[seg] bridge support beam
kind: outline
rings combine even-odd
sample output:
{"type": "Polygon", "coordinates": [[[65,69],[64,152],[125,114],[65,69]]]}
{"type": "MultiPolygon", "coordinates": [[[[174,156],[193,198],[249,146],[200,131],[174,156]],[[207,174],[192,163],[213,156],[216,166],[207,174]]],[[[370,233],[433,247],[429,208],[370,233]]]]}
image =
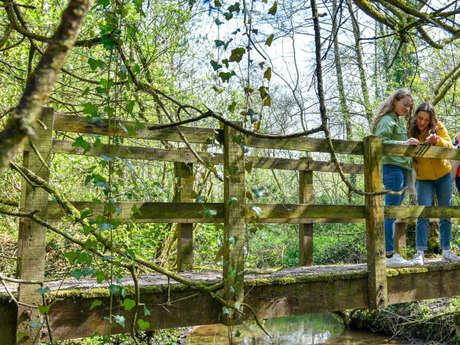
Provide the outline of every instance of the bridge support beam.
{"type": "MultiPolygon", "coordinates": [[[[378,309],[386,307],[388,303],[387,281],[386,274],[385,242],[384,231],[384,208],[382,195],[367,195],[365,199],[367,240],[367,263],[369,275],[368,278],[368,295],[370,308],[378,309]]],[[[382,141],[380,137],[374,136],[369,136],[363,139],[364,149],[364,160],[365,192],[379,192],[383,190],[382,173],[382,141]]]]}
{"type": "MultiPolygon", "coordinates": [[[[229,126],[224,126],[224,208],[225,212],[224,225],[224,260],[223,265],[224,291],[225,299],[236,308],[240,310],[244,297],[244,265],[245,259],[244,255],[245,233],[245,172],[243,147],[244,143],[244,138],[242,134],[229,126]]],[[[227,308],[223,309],[224,322],[230,324],[236,322],[241,319],[242,316],[227,308]]]]}
{"type": "MultiPolygon", "coordinates": [[[[18,277],[23,280],[36,281],[43,281],[45,268],[46,228],[29,219],[21,219],[19,224],[17,265],[18,277]]],[[[35,284],[19,284],[18,299],[22,304],[18,306],[16,340],[18,344],[38,344],[42,327],[44,323],[38,309],[29,307],[31,305],[42,305],[42,296],[35,291],[41,287],[35,284]]],[[[35,138],[31,139],[32,145],[26,144],[23,155],[23,165],[37,175],[46,181],[49,181],[49,165],[52,142],[53,120],[53,109],[44,107],[41,116],[41,124],[37,125],[35,138]]],[[[48,194],[44,189],[30,185],[26,180],[22,181],[21,211],[26,212],[38,211],[37,215],[43,219],[47,219],[48,194]]]]}
{"type": "MultiPolygon", "coordinates": [[[[176,224],[177,242],[177,263],[178,271],[180,272],[193,270],[193,223],[184,223],[180,224],[176,224]]],[[[174,202],[194,202],[193,191],[194,176],[193,173],[193,163],[174,163],[175,179],[175,189],[174,202]]]]}
{"type": "MultiPolygon", "coordinates": [[[[299,224],[299,266],[309,266],[313,265],[313,223],[306,223],[302,224],[299,224]]],[[[313,171],[309,170],[299,170],[299,204],[307,204],[311,205],[314,204],[313,191],[313,171]]],[[[308,166],[312,158],[308,157],[306,159],[308,166]]]]}

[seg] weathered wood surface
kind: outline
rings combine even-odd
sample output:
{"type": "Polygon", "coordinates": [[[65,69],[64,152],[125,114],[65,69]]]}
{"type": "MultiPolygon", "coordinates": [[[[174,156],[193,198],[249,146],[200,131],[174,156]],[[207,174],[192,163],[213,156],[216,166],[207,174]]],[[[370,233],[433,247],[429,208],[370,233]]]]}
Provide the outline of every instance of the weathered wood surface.
{"type": "MultiPolygon", "coordinates": [[[[176,224],[177,240],[177,268],[179,272],[193,270],[193,223],[176,224]]],[[[174,202],[194,202],[193,191],[194,180],[193,169],[193,164],[175,163],[174,169],[175,173],[175,189],[174,202]]]]}
{"type": "MultiPolygon", "coordinates": [[[[245,301],[255,308],[260,319],[369,307],[367,288],[368,273],[366,264],[358,265],[334,265],[292,268],[265,275],[245,275],[245,301]]],[[[221,307],[208,296],[172,281],[168,288],[168,282],[165,277],[158,274],[138,277],[141,290],[141,301],[146,304],[152,315],[145,317],[141,311],[139,317],[150,322],[152,329],[177,327],[216,323],[222,321],[221,307]],[[171,296],[168,301],[168,290],[171,296]]],[[[56,295],[61,298],[52,307],[49,314],[53,335],[56,340],[89,336],[95,333],[103,334],[108,332],[108,324],[103,318],[109,314],[108,283],[97,284],[94,279],[78,280],[66,280],[56,295]],[[102,300],[103,304],[90,311],[89,308],[96,299],[102,300]]],[[[460,295],[460,264],[447,264],[439,260],[427,260],[424,267],[410,267],[386,270],[389,304],[460,295]]],[[[8,339],[8,332],[14,332],[6,326],[12,323],[14,304],[8,304],[6,298],[0,298],[0,310],[8,310],[6,314],[2,313],[2,322],[0,326],[0,334],[6,334],[4,339],[8,339]]],[[[220,272],[182,273],[184,277],[211,284],[219,281],[223,278],[220,272]]],[[[132,312],[124,312],[119,305],[119,298],[114,299],[114,314],[126,316],[127,326],[125,330],[114,324],[113,333],[129,330],[132,312]]],[[[45,284],[54,292],[61,282],[57,281],[45,284]]],[[[128,287],[133,285],[131,278],[123,278],[121,285],[128,287]]],[[[15,292],[15,285],[10,283],[10,289],[15,292]]],[[[0,295],[5,295],[5,291],[0,288],[0,295]]],[[[127,296],[132,296],[130,287],[127,296]]],[[[5,341],[2,345],[11,345],[5,341]]]]}
{"type": "MultiPolygon", "coordinates": [[[[224,285],[224,296],[226,301],[231,305],[235,305],[235,309],[240,309],[244,298],[244,284],[245,252],[246,234],[246,204],[245,181],[245,165],[244,152],[241,144],[243,140],[239,132],[228,126],[224,126],[224,131],[224,237],[223,269],[224,285]]],[[[226,324],[231,324],[240,319],[240,315],[230,308],[224,319],[226,324]]],[[[243,125],[239,122],[234,123],[238,125],[243,125]]]]}
{"type": "MultiPolygon", "coordinates": [[[[113,215],[121,220],[135,219],[138,223],[153,223],[157,222],[170,223],[224,223],[224,203],[165,203],[143,202],[124,202],[122,203],[115,203],[116,209],[121,213],[113,215]],[[206,209],[217,211],[216,215],[206,216],[206,209]],[[133,209],[140,210],[134,213],[133,209]]],[[[263,204],[255,203],[246,205],[246,221],[256,221],[260,223],[287,223],[296,224],[312,222],[363,222],[365,217],[364,206],[328,205],[271,204],[263,204]],[[261,209],[260,217],[255,218],[254,206],[261,209]]],[[[80,210],[87,208],[91,209],[94,215],[103,214],[105,204],[88,202],[73,202],[74,206],[80,210]]],[[[48,220],[58,220],[63,216],[63,212],[54,201],[49,203],[48,220]]]]}
{"type": "MultiPolygon", "coordinates": [[[[158,124],[144,123],[132,121],[118,120],[111,120],[110,125],[108,119],[99,119],[95,121],[90,121],[89,118],[60,114],[56,113],[55,118],[55,130],[59,131],[92,134],[105,135],[154,140],[164,140],[178,142],[182,142],[182,138],[180,137],[176,128],[172,128],[157,130],[148,129],[158,124]]],[[[181,126],[180,129],[187,138],[190,143],[215,143],[217,131],[213,129],[193,127],[185,127],[181,126]]]]}
{"type": "MultiPolygon", "coordinates": [[[[223,203],[166,203],[144,202],[123,202],[115,204],[120,213],[115,215],[118,219],[125,220],[133,218],[140,223],[223,223],[224,219],[223,203]],[[206,209],[214,210],[218,213],[213,216],[205,216],[206,209]],[[133,211],[134,207],[139,210],[140,214],[133,211]]],[[[288,204],[262,204],[256,203],[246,205],[246,221],[254,221],[253,205],[261,208],[261,214],[256,222],[263,223],[283,223],[298,224],[311,222],[324,223],[357,223],[365,221],[365,206],[333,205],[310,205],[288,204]]],[[[438,207],[410,206],[406,207],[400,206],[386,206],[384,212],[386,218],[397,217],[399,222],[415,221],[419,215],[428,218],[432,221],[436,221],[440,217],[452,217],[452,220],[460,220],[460,207],[438,207]]],[[[83,202],[73,202],[74,206],[80,210],[87,208],[91,209],[94,215],[103,214],[105,205],[101,203],[83,202]]],[[[54,202],[49,202],[48,211],[48,219],[54,221],[64,216],[62,209],[54,202]]]]}
{"type": "MultiPolygon", "coordinates": [[[[299,225],[299,266],[309,266],[313,264],[313,223],[303,223],[299,225]]],[[[310,205],[314,204],[313,173],[312,171],[299,171],[299,204],[305,204],[310,205]]],[[[307,164],[311,157],[306,157],[307,164]]]]}
{"type": "MultiPolygon", "coordinates": [[[[168,150],[164,149],[146,147],[102,144],[100,147],[92,147],[85,152],[83,148],[72,146],[72,141],[55,139],[53,142],[53,152],[60,153],[94,156],[99,156],[103,154],[112,157],[118,157],[122,159],[130,159],[156,161],[163,161],[189,163],[198,163],[197,159],[189,149],[172,149],[168,150]]],[[[245,161],[252,164],[254,169],[305,170],[327,172],[335,172],[336,168],[331,162],[310,160],[309,162],[302,159],[294,159],[270,157],[246,156],[245,161]]],[[[213,164],[223,164],[223,154],[219,153],[198,152],[198,155],[206,162],[213,164]]],[[[341,163],[342,168],[345,173],[363,173],[363,164],[341,163]]]]}
{"type": "MultiPolygon", "coordinates": [[[[383,195],[374,195],[370,194],[365,196],[366,225],[367,264],[369,273],[368,282],[369,293],[368,291],[369,305],[374,309],[378,309],[386,307],[388,303],[387,286],[387,281],[385,273],[386,260],[385,255],[384,209],[383,195]]],[[[382,138],[375,136],[369,136],[364,138],[364,161],[365,171],[364,175],[365,191],[369,193],[381,192],[383,190],[382,175],[382,138]]]]}
{"type": "MultiPolygon", "coordinates": [[[[18,258],[17,265],[19,278],[25,280],[40,281],[44,280],[46,249],[46,228],[30,219],[26,218],[20,220],[18,236],[18,258]]],[[[53,108],[43,108],[40,119],[45,128],[41,125],[37,125],[35,137],[30,139],[30,144],[25,145],[23,156],[23,165],[47,182],[49,178],[49,165],[52,141],[53,121],[53,108]]],[[[30,326],[30,322],[40,322],[42,318],[38,310],[28,306],[40,304],[43,297],[36,292],[37,286],[24,284],[19,291],[19,302],[25,303],[19,307],[18,316],[17,339],[22,340],[23,344],[37,344],[37,330],[30,326]]],[[[48,193],[44,190],[31,185],[23,178],[22,183],[22,192],[20,206],[21,211],[26,212],[38,211],[37,215],[42,218],[47,219],[48,201],[48,193]]]]}
{"type": "Polygon", "coordinates": [[[383,144],[383,155],[394,156],[409,156],[413,157],[434,158],[438,158],[460,160],[460,150],[456,149],[445,148],[437,146],[433,146],[421,145],[417,146],[411,145],[385,144],[383,144]]]}
{"type": "MultiPolygon", "coordinates": [[[[183,142],[175,128],[156,130],[148,129],[157,125],[152,123],[137,123],[133,121],[115,120],[114,125],[110,126],[108,121],[104,119],[91,122],[89,118],[55,113],[55,130],[67,132],[73,132],[90,134],[111,135],[141,139],[162,140],[183,142]]],[[[293,150],[312,152],[329,152],[328,146],[326,140],[318,138],[304,137],[285,139],[278,139],[258,138],[250,136],[247,139],[246,145],[252,147],[293,150]]],[[[415,146],[391,144],[383,144],[383,155],[408,156],[416,157],[421,155],[426,158],[444,158],[460,160],[460,151],[455,149],[449,149],[440,147],[432,146],[427,149],[415,146]]],[[[209,128],[189,127],[185,127],[181,126],[180,128],[190,143],[214,143],[222,130],[209,128]]],[[[359,141],[333,140],[333,144],[337,153],[344,154],[352,154],[363,155],[363,143],[359,141]]]]}

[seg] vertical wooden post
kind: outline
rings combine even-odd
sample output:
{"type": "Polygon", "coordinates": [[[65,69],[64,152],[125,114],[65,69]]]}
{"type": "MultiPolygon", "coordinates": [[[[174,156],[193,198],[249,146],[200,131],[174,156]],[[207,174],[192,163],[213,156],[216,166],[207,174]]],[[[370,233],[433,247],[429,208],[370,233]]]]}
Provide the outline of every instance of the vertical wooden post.
{"type": "MultiPolygon", "coordinates": [[[[313,223],[307,223],[303,224],[299,224],[299,266],[311,266],[313,263],[313,223]]],[[[313,172],[310,170],[300,170],[299,173],[299,204],[313,204],[313,172]]],[[[311,158],[307,157],[306,160],[310,163],[311,158]]]]}
{"type": "Polygon", "coordinates": [[[402,257],[406,258],[407,253],[406,252],[406,223],[404,222],[396,222],[395,227],[395,233],[394,237],[395,245],[395,251],[401,255],[402,257]]]}
{"type": "MultiPolygon", "coordinates": [[[[178,271],[180,272],[193,270],[193,223],[176,224],[177,238],[177,259],[178,271]]],[[[175,173],[175,191],[174,202],[194,202],[193,191],[193,184],[194,180],[193,169],[193,164],[181,163],[174,163],[175,173]]]]}
{"type": "MultiPolygon", "coordinates": [[[[228,126],[224,126],[224,207],[225,211],[224,230],[224,261],[223,265],[224,287],[225,300],[237,307],[243,302],[244,296],[244,263],[245,259],[244,254],[245,232],[245,178],[244,155],[242,148],[244,141],[243,134],[228,126]]],[[[224,309],[224,321],[228,324],[238,321],[239,315],[230,310],[224,309]]]]}
{"type": "MultiPolygon", "coordinates": [[[[368,283],[368,295],[370,308],[378,309],[386,307],[388,303],[386,269],[385,247],[384,226],[384,216],[383,195],[373,196],[366,196],[366,206],[367,251],[368,283]]],[[[365,192],[379,192],[383,190],[382,173],[382,141],[380,137],[374,136],[369,136],[363,139],[364,149],[364,168],[365,192]]]]}
{"type": "MultiPolygon", "coordinates": [[[[44,281],[46,245],[46,228],[27,218],[20,221],[18,239],[18,277],[23,280],[44,281]]],[[[44,326],[43,321],[37,309],[19,305],[17,319],[16,339],[18,344],[39,344],[41,329],[40,323],[44,326]]],[[[53,109],[44,107],[40,119],[42,124],[36,125],[36,137],[30,140],[43,159],[49,165],[52,142],[53,120],[53,109]]],[[[33,187],[23,179],[22,184],[21,211],[26,212],[38,211],[37,215],[43,219],[47,219],[48,194],[41,188],[33,187]]],[[[23,165],[45,180],[49,181],[49,170],[28,143],[24,149],[23,165]]],[[[42,305],[42,296],[35,291],[41,287],[39,285],[19,284],[18,297],[20,302],[30,305],[42,305]]]]}

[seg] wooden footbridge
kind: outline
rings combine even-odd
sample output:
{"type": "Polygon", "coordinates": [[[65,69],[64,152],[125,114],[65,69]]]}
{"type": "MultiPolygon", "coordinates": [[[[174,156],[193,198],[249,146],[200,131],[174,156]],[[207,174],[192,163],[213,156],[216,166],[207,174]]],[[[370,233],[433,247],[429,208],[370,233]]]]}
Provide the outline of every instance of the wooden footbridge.
{"type": "MultiPolygon", "coordinates": [[[[178,265],[180,276],[199,284],[191,287],[159,274],[139,276],[136,282],[124,277],[119,283],[130,297],[139,296],[140,302],[134,310],[121,305],[123,297],[110,295],[108,284],[86,279],[43,283],[49,290],[44,296],[55,300],[41,317],[31,305],[42,305],[44,295],[37,293],[37,285],[2,281],[0,288],[0,344],[34,343],[33,332],[44,341],[48,341],[50,331],[54,340],[131,331],[134,311],[149,323],[149,329],[165,328],[222,322],[253,317],[245,303],[251,306],[259,318],[266,318],[359,308],[382,308],[389,304],[460,295],[460,265],[433,260],[422,267],[385,268],[383,217],[397,217],[401,222],[397,234],[400,251],[404,249],[404,221],[420,216],[429,218],[460,217],[460,207],[384,207],[382,195],[368,195],[362,206],[315,205],[313,199],[313,171],[336,172],[331,162],[315,161],[308,157],[297,159],[246,156],[244,147],[265,148],[311,152],[329,152],[325,139],[303,137],[287,139],[272,139],[241,135],[237,128],[227,125],[222,129],[184,127],[156,130],[155,125],[135,122],[84,118],[59,114],[45,108],[37,138],[24,152],[24,165],[46,181],[50,173],[44,166],[51,152],[174,162],[176,178],[175,203],[133,202],[116,204],[120,220],[144,222],[178,223],[178,265]],[[299,224],[300,266],[268,274],[251,274],[244,271],[245,226],[249,222],[299,224]],[[322,222],[366,222],[367,264],[352,265],[312,266],[313,250],[313,224],[322,222]],[[259,204],[246,202],[245,175],[251,168],[297,170],[299,175],[299,204],[259,204]],[[53,131],[124,137],[134,139],[182,142],[186,138],[188,144],[208,144],[218,141],[223,148],[221,153],[198,152],[187,149],[164,150],[144,147],[104,145],[77,148],[69,141],[53,139],[53,131]],[[193,223],[224,223],[224,272],[193,272],[193,223]],[[193,167],[199,160],[224,166],[224,197],[222,203],[198,203],[193,196],[193,167]],[[109,315],[124,315],[125,327],[106,320],[109,315]],[[219,298],[243,313],[222,308],[219,298]],[[215,286],[213,291],[201,287],[215,286]],[[142,305],[151,312],[144,313],[142,305]]],[[[460,159],[460,151],[431,146],[421,153],[419,148],[400,145],[382,144],[380,138],[371,136],[361,141],[332,141],[337,153],[364,156],[364,164],[342,164],[345,173],[364,173],[366,192],[382,191],[381,158],[386,155],[460,159]]],[[[45,256],[46,229],[25,217],[21,222],[19,232],[18,278],[24,281],[43,281],[45,256]]],[[[37,210],[41,217],[53,222],[67,216],[41,188],[31,188],[24,183],[21,208],[25,213],[37,210]]],[[[105,214],[105,205],[81,202],[73,202],[78,209],[91,208],[94,215],[105,214]]]]}

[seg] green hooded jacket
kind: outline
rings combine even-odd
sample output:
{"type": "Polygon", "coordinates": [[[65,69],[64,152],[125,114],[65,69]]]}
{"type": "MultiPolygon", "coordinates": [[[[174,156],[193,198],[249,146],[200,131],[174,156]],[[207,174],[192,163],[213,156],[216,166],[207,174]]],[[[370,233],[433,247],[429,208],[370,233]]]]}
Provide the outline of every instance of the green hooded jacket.
{"type": "MultiPolygon", "coordinates": [[[[393,112],[385,115],[380,119],[376,126],[375,131],[375,135],[380,136],[382,139],[383,143],[398,144],[402,144],[408,139],[407,132],[403,124],[399,120],[397,116],[393,112]]],[[[389,165],[395,165],[403,168],[408,170],[412,169],[412,157],[396,156],[383,156],[382,163],[389,165]]]]}

